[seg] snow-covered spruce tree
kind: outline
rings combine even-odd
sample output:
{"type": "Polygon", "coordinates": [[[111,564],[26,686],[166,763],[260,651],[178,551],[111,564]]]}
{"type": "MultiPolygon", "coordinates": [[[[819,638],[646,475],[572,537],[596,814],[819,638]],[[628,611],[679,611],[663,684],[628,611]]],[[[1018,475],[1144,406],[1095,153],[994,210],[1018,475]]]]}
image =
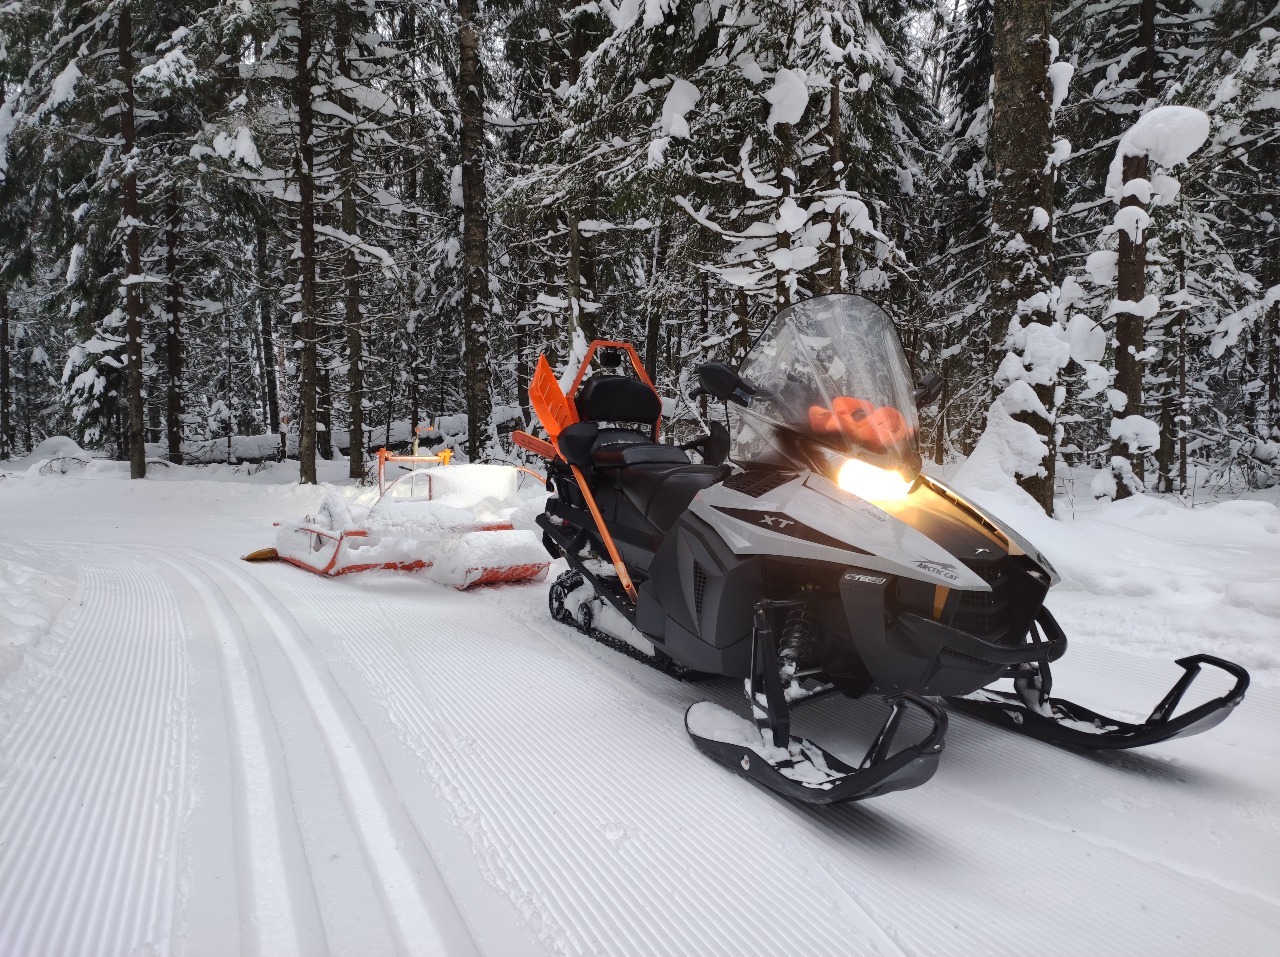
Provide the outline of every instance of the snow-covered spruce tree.
{"type": "MultiPolygon", "coordinates": [[[[598,10],[538,0],[514,6],[506,23],[507,67],[502,79],[512,120],[502,142],[505,174],[495,205],[506,246],[514,293],[512,307],[518,326],[538,340],[527,359],[517,356],[526,373],[541,344],[554,361],[565,357],[573,341],[618,335],[632,304],[621,300],[622,315],[609,308],[608,331],[599,326],[596,319],[603,307],[600,299],[614,278],[609,267],[615,234],[604,228],[613,214],[593,136],[576,136],[574,109],[580,101],[583,63],[609,31],[610,21],[598,10]]],[[[621,283],[631,290],[629,276],[621,283]]]]}
{"type": "Polygon", "coordinates": [[[291,287],[285,287],[283,304],[291,309],[291,339],[297,349],[297,412],[289,417],[297,426],[300,481],[316,483],[320,334],[317,283],[317,224],[320,202],[316,194],[315,98],[312,91],[321,50],[331,25],[330,10],[323,0],[290,0],[266,10],[251,9],[252,17],[246,21],[240,8],[226,10],[229,27],[242,31],[245,41],[237,68],[251,90],[250,102],[255,114],[250,121],[257,134],[257,145],[263,165],[257,185],[288,213],[287,240],[293,262],[291,287]]]}
{"type": "MultiPolygon", "coordinates": [[[[1280,102],[1274,93],[1280,86],[1280,10],[1269,4],[1215,2],[1208,52],[1191,66],[1185,79],[1185,101],[1209,111],[1215,121],[1209,142],[1192,163],[1183,194],[1196,230],[1214,241],[1205,245],[1198,277],[1207,288],[1194,326],[1204,329],[1201,349],[1187,358],[1190,370],[1184,378],[1204,389],[1202,401],[1181,411],[1200,453],[1212,450],[1217,462],[1240,467],[1249,483],[1271,485],[1280,479],[1280,311],[1280,225],[1276,198],[1280,184],[1280,102]]],[[[1179,438],[1179,470],[1185,472],[1186,438],[1179,438]]]]}
{"type": "Polygon", "coordinates": [[[994,6],[993,93],[989,138],[992,174],[992,226],[989,241],[989,323],[994,356],[1001,358],[994,377],[999,393],[988,414],[987,424],[975,454],[994,459],[991,466],[1014,477],[1052,515],[1058,436],[1057,412],[1063,397],[1058,375],[1069,358],[1065,334],[1057,321],[1054,306],[1058,291],[1053,278],[1053,167],[1057,152],[1052,141],[1053,115],[1065,96],[1070,67],[1055,61],[1056,43],[1050,35],[1051,0],[997,0],[994,6]]]}
{"type": "MultiPolygon", "coordinates": [[[[1173,204],[1181,188],[1177,180],[1163,172],[1185,161],[1203,143],[1209,132],[1209,116],[1193,108],[1163,105],[1144,114],[1119,140],[1107,185],[1107,197],[1118,206],[1113,222],[1103,232],[1104,244],[1114,236],[1115,249],[1104,248],[1091,255],[1086,265],[1095,285],[1115,288],[1103,318],[1117,317],[1112,348],[1116,364],[1114,387],[1106,391],[1114,414],[1108,430],[1113,444],[1109,470],[1095,485],[1095,494],[1118,498],[1141,491],[1144,487],[1140,472],[1136,474],[1131,462],[1139,455],[1160,446],[1160,425],[1142,416],[1144,354],[1147,348],[1148,330],[1160,309],[1160,297],[1147,289],[1147,238],[1152,229],[1152,206],[1173,204]]],[[[1105,372],[1089,369],[1094,392],[1103,384],[1105,372]]],[[[1087,356],[1080,359],[1089,368],[1087,356]]]]}
{"type": "Polygon", "coordinates": [[[146,77],[174,64],[160,48],[171,41],[175,20],[197,17],[205,4],[167,5],[163,12],[152,2],[53,3],[38,19],[49,33],[34,40],[40,55],[31,56],[26,73],[8,105],[10,131],[8,151],[41,156],[40,173],[31,183],[34,203],[26,235],[47,258],[49,272],[60,257],[64,284],[41,302],[48,308],[62,310],[80,329],[85,347],[73,351],[67,369],[68,396],[81,433],[92,441],[116,431],[120,450],[128,453],[134,478],[145,475],[144,360],[148,351],[144,336],[145,284],[142,256],[145,226],[139,182],[153,157],[150,141],[160,133],[155,113],[147,107],[146,77]]]}
{"type": "Polygon", "coordinates": [[[213,7],[156,10],[169,36],[155,45],[157,58],[139,73],[137,90],[151,117],[150,158],[140,184],[144,223],[142,261],[152,289],[150,311],[157,332],[156,355],[165,385],[163,401],[153,395],[147,406],[149,442],[160,441],[157,425],[163,411],[166,452],[171,462],[183,462],[187,337],[195,304],[211,302],[222,291],[205,288],[212,274],[223,271],[227,245],[235,245],[234,226],[239,224],[228,208],[220,169],[202,162],[199,144],[206,116],[216,112],[226,96],[217,65],[216,20],[208,20],[213,7]]]}
{"type": "Polygon", "coordinates": [[[373,303],[403,301],[397,290],[401,272],[391,252],[383,245],[399,226],[394,217],[401,205],[397,191],[385,188],[398,145],[392,133],[400,110],[389,84],[402,52],[392,47],[377,25],[375,4],[338,4],[333,11],[332,36],[319,47],[312,94],[315,98],[315,185],[321,208],[317,225],[317,308],[334,356],[322,368],[330,384],[327,393],[337,392],[332,373],[346,374],[345,406],[351,478],[364,478],[366,433],[365,347],[370,321],[380,311],[373,303]]]}
{"type": "MultiPolygon", "coordinates": [[[[1099,333],[1119,346],[1109,351],[1119,372],[1114,391],[1098,380],[1099,366],[1092,354],[1077,359],[1091,370],[1079,395],[1072,391],[1069,429],[1074,443],[1107,458],[1127,454],[1125,448],[1110,448],[1110,402],[1098,407],[1090,398],[1102,392],[1113,398],[1124,393],[1131,410],[1149,415],[1159,426],[1155,478],[1159,489],[1185,488],[1187,450],[1211,457],[1225,453],[1226,440],[1219,423],[1236,418],[1228,408],[1243,391],[1231,387],[1234,375],[1210,390],[1205,379],[1219,363],[1207,354],[1204,331],[1224,321],[1255,298],[1257,283],[1250,268],[1259,235],[1256,204],[1267,188],[1258,182],[1262,154],[1250,155],[1251,145],[1265,152],[1267,135],[1265,121],[1245,134],[1217,100],[1219,85],[1240,61],[1235,58],[1261,38],[1261,29],[1249,36],[1240,4],[1169,1],[1124,5],[1068,5],[1057,22],[1080,72],[1062,118],[1071,138],[1082,145],[1063,167],[1064,211],[1059,220],[1059,261],[1072,274],[1065,278],[1060,308],[1070,317],[1073,345],[1092,339],[1085,326],[1100,323],[1099,333]],[[1110,251],[1096,249],[1096,236],[1110,227],[1110,201],[1102,199],[1117,140],[1138,118],[1161,102],[1188,102],[1208,110],[1216,118],[1210,144],[1196,156],[1175,205],[1149,209],[1152,218],[1141,245],[1128,244],[1118,263],[1105,260],[1124,239],[1111,230],[1110,251]],[[1135,318],[1129,313],[1109,314],[1114,271],[1131,292],[1139,286],[1161,304],[1152,319],[1135,318]],[[1102,276],[1101,286],[1085,277],[1102,276]],[[1132,409],[1140,395],[1144,409],[1132,409]]],[[[1143,456],[1132,457],[1131,471],[1142,474],[1143,456]]],[[[1135,156],[1128,161],[1132,168],[1145,161],[1135,156]]],[[[1243,374],[1238,377],[1242,385],[1255,377],[1243,374]]],[[[1235,90],[1234,80],[1227,80],[1226,90],[1235,90]]],[[[1142,180],[1131,167],[1128,178],[1142,180]]]]}
{"type": "Polygon", "coordinates": [[[479,0],[458,0],[456,15],[458,46],[457,100],[459,116],[459,160],[462,201],[463,341],[468,423],[468,453],[475,461],[496,450],[496,433],[492,420],[493,400],[490,373],[489,328],[497,320],[490,286],[487,172],[489,148],[485,140],[485,74],[483,52],[485,26],[479,0]]]}
{"type": "Polygon", "coordinates": [[[942,94],[951,107],[945,123],[937,209],[938,241],[923,269],[929,306],[938,319],[936,346],[945,383],[934,442],[934,460],[941,462],[951,450],[968,455],[981,433],[990,397],[989,357],[991,350],[990,325],[979,318],[986,315],[989,297],[987,240],[991,226],[991,159],[989,151],[993,39],[993,0],[970,0],[946,26],[943,57],[942,94]]]}
{"type": "Polygon", "coordinates": [[[910,4],[862,6],[772,2],[671,10],[625,5],[610,14],[616,30],[587,61],[573,107],[573,126],[566,140],[590,157],[608,184],[607,194],[635,202],[617,206],[612,226],[645,224],[658,261],[673,262],[673,239],[696,225],[704,251],[694,265],[711,279],[711,299],[724,304],[706,339],[745,344],[754,301],[768,311],[803,295],[856,287],[884,296],[904,267],[903,244],[913,240],[912,193],[919,180],[922,129],[932,119],[906,52],[902,21],[910,4]]]}

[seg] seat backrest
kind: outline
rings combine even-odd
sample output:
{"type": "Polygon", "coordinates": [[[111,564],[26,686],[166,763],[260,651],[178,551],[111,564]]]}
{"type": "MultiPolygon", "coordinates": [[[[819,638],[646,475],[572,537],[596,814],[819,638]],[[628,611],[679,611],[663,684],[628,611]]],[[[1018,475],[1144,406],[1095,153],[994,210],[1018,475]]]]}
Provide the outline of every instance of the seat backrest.
{"type": "Polygon", "coordinates": [[[583,384],[579,390],[575,400],[579,418],[585,422],[622,422],[652,425],[661,417],[661,402],[654,390],[639,380],[619,375],[596,375],[583,384]]]}

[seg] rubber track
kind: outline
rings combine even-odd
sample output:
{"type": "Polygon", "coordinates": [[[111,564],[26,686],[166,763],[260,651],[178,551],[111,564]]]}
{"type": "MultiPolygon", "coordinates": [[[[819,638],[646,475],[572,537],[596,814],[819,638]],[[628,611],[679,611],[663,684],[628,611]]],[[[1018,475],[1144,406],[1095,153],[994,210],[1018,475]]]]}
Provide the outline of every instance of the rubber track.
{"type": "MultiPolygon", "coordinates": [[[[559,615],[554,609],[550,612],[554,620],[571,627],[580,633],[619,653],[642,663],[663,674],[681,681],[694,683],[705,680],[709,676],[680,664],[666,655],[664,661],[658,659],[655,655],[647,654],[625,641],[594,627],[585,627],[577,618],[561,608],[559,615]]],[[[581,585],[584,580],[579,573],[570,570],[563,573],[552,584],[553,589],[570,576],[577,576],[578,584],[571,588],[567,588],[565,592],[571,592],[581,585]]]]}

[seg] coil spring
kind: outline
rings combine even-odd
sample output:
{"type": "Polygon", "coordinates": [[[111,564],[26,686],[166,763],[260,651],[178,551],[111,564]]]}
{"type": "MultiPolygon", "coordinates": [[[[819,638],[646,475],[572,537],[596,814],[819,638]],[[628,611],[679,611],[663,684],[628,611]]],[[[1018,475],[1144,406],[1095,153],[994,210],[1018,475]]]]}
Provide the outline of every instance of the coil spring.
{"type": "Polygon", "coordinates": [[[806,658],[811,658],[816,650],[817,640],[817,617],[810,604],[805,603],[791,610],[782,631],[779,643],[779,658],[786,663],[798,664],[806,658]]]}

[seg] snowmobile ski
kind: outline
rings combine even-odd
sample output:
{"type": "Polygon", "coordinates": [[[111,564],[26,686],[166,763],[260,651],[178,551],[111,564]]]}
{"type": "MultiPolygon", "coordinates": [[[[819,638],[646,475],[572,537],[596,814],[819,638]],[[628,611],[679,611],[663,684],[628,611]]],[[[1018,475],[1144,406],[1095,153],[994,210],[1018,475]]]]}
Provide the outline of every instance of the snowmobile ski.
{"type": "Polygon", "coordinates": [[[1208,654],[1196,654],[1175,661],[1185,671],[1144,722],[1139,725],[1102,715],[1071,701],[1049,696],[1053,678],[1046,663],[1029,666],[1015,680],[1015,693],[987,689],[947,699],[949,705],[959,711],[1052,744],[1089,750],[1116,750],[1140,747],[1204,732],[1220,724],[1243,699],[1249,684],[1249,675],[1243,667],[1208,654]],[[1174,712],[1204,665],[1215,667],[1231,675],[1236,681],[1230,692],[1203,703],[1175,717],[1174,712]]]}
{"type": "Polygon", "coordinates": [[[713,759],[758,784],[794,800],[811,804],[829,804],[855,801],[924,784],[935,774],[948,722],[945,710],[924,698],[907,692],[884,698],[892,710],[857,767],[849,765],[810,740],[790,735],[790,709],[843,691],[836,684],[814,681],[811,690],[794,681],[784,688],[786,658],[779,658],[772,622],[775,611],[788,609],[794,603],[761,601],[756,607],[752,677],[745,684],[755,723],[710,702],[697,702],[686,711],[685,727],[699,749],[713,759]],[[930,730],[921,741],[890,754],[897,733],[908,709],[916,709],[931,721],[930,730]]]}

